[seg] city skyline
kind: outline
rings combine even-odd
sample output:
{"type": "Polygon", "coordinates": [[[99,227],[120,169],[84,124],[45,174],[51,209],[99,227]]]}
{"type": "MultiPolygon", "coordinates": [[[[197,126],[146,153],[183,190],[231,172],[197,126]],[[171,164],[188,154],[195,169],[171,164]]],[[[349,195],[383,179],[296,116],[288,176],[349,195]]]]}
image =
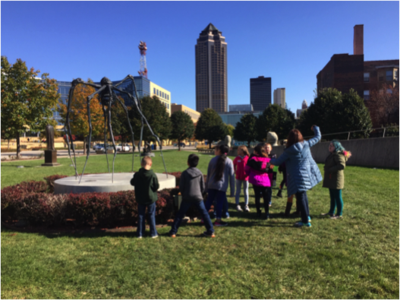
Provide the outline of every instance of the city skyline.
{"type": "Polygon", "coordinates": [[[194,2],[17,2],[2,2],[2,52],[12,64],[18,57],[27,62],[27,66],[49,73],[51,78],[61,81],[69,81],[78,77],[98,81],[105,76],[118,80],[129,74],[137,77],[140,55],[137,46],[141,40],[147,43],[147,66],[149,70],[149,79],[156,82],[170,91],[174,102],[196,109],[195,68],[194,46],[201,30],[210,23],[223,32],[229,44],[228,63],[228,105],[250,103],[250,92],[249,79],[262,75],[273,78],[271,89],[286,87],[286,104],[293,112],[300,108],[303,98],[312,103],[318,74],[334,54],[353,53],[353,26],[364,23],[364,60],[386,60],[399,58],[399,2],[393,2],[194,2]],[[130,14],[151,9],[153,18],[132,18],[130,14]],[[117,13],[118,17],[109,22],[103,21],[117,13]],[[101,47],[97,46],[99,39],[101,47]]]}

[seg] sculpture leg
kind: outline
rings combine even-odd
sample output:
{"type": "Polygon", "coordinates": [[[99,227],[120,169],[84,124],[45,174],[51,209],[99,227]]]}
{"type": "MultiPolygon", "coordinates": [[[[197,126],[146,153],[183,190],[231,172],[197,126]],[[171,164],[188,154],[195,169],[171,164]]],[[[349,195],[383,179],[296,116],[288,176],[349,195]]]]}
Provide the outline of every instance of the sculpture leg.
{"type": "Polygon", "coordinates": [[[78,175],[76,163],[76,159],[75,152],[72,135],[70,125],[69,114],[71,109],[71,105],[73,97],[75,86],[73,85],[70,90],[69,93],[66,118],[66,123],[64,126],[64,130],[66,134],[67,140],[68,149],[68,153],[75,170],[75,174],[76,180],[78,179],[78,175]],[[74,157],[74,162],[72,159],[70,149],[70,143],[72,144],[71,145],[74,157]]]}
{"type": "Polygon", "coordinates": [[[112,129],[111,120],[111,111],[110,107],[111,105],[111,100],[110,102],[107,109],[108,113],[108,127],[112,141],[113,145],[114,153],[112,169],[112,183],[113,181],[114,169],[114,165],[117,152],[116,149],[113,133],[112,129]]]}
{"type": "Polygon", "coordinates": [[[90,99],[91,101],[90,95],[87,99],[87,104],[88,116],[89,128],[88,145],[87,150],[87,154],[85,162],[83,169],[82,174],[80,177],[79,183],[81,182],[87,163],[90,153],[90,147],[92,131],[92,127],[90,111],[90,99]]]}
{"type": "MultiPolygon", "coordinates": [[[[132,145],[134,148],[134,133],[132,127],[130,123],[129,114],[127,109],[124,103],[114,94],[113,94],[114,96],[117,100],[122,106],[126,113],[127,117],[128,124],[131,132],[132,138],[132,145]]],[[[134,152],[133,150],[132,157],[132,173],[134,170],[134,152]]]]}
{"type": "Polygon", "coordinates": [[[103,104],[102,109],[103,107],[104,121],[104,145],[106,157],[107,162],[108,172],[110,172],[108,157],[107,152],[107,115],[106,110],[103,104]]]}

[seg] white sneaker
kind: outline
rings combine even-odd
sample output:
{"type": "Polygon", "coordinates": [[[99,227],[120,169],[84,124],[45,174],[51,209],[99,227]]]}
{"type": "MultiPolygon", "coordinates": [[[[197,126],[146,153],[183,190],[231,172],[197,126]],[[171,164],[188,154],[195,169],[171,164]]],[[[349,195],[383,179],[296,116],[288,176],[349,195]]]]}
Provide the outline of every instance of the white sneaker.
{"type": "Polygon", "coordinates": [[[246,212],[250,212],[250,208],[247,206],[245,206],[245,210],[246,212]]]}
{"type": "Polygon", "coordinates": [[[241,205],[237,205],[236,207],[237,211],[242,212],[243,211],[241,207],[239,206],[241,205]]]}

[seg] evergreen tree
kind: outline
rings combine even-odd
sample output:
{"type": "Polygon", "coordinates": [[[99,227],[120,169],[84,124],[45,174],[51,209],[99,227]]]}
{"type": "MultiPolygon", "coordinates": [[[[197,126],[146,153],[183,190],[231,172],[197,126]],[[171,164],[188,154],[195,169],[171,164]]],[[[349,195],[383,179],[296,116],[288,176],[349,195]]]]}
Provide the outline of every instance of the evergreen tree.
{"type": "Polygon", "coordinates": [[[208,108],[203,111],[197,123],[195,133],[196,139],[201,140],[208,140],[210,150],[211,148],[211,144],[213,141],[217,141],[222,139],[226,136],[228,132],[226,126],[223,122],[221,118],[215,110],[208,108]]]}
{"type": "Polygon", "coordinates": [[[195,129],[193,122],[190,116],[186,113],[182,111],[176,111],[178,112],[174,112],[171,116],[172,130],[170,136],[171,139],[177,139],[178,141],[178,148],[180,152],[180,147],[181,141],[185,139],[190,138],[193,136],[195,129]]]}
{"type": "Polygon", "coordinates": [[[256,140],[257,133],[256,130],[256,124],[257,118],[252,114],[244,114],[241,119],[240,122],[238,122],[234,131],[234,139],[238,141],[247,141],[248,146],[250,147],[251,142],[256,140]]]}
{"type": "MultiPolygon", "coordinates": [[[[333,88],[327,88],[320,91],[318,96],[305,112],[302,113],[298,127],[304,136],[313,135],[313,133],[310,128],[315,124],[319,126],[323,134],[324,134],[348,131],[363,130],[365,135],[369,134],[372,124],[369,112],[364,103],[363,99],[359,97],[357,93],[352,88],[348,93],[344,94],[333,88]]],[[[329,139],[338,138],[343,138],[343,135],[333,136],[333,135],[329,137],[329,139]]]]}
{"type": "Polygon", "coordinates": [[[295,125],[295,121],[294,114],[289,110],[283,108],[278,105],[274,104],[268,107],[264,110],[263,114],[259,116],[256,122],[256,134],[257,140],[261,141],[266,140],[267,132],[272,131],[276,133],[280,139],[286,138],[291,129],[293,129],[295,125]]]}
{"type": "MultiPolygon", "coordinates": [[[[146,118],[154,133],[159,137],[161,141],[168,139],[170,135],[172,128],[171,120],[165,106],[161,102],[157,96],[149,97],[151,96],[145,96],[139,100],[141,104],[143,114],[146,118]]],[[[141,128],[141,117],[136,107],[137,106],[133,106],[129,113],[136,141],[139,140],[141,128]]],[[[156,141],[154,137],[151,133],[147,125],[144,122],[143,137],[143,141],[151,141],[155,142],[156,141]]]]}

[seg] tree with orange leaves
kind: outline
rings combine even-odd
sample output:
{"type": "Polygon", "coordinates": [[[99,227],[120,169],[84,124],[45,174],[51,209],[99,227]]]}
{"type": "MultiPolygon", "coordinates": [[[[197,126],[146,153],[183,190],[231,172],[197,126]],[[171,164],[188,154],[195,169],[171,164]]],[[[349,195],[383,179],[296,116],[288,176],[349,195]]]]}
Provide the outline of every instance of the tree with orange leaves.
{"type": "MultiPolygon", "coordinates": [[[[86,152],[87,147],[86,145],[89,134],[89,124],[87,104],[87,97],[95,92],[95,88],[81,84],[75,88],[71,104],[69,117],[71,130],[73,134],[84,137],[84,155],[86,152]]],[[[92,137],[101,136],[104,132],[104,116],[102,107],[99,101],[99,95],[97,94],[90,100],[90,111],[92,127],[92,137]]],[[[68,103],[59,103],[59,110],[62,121],[65,124],[68,103]]],[[[94,82],[90,79],[88,79],[89,84],[94,82]]]]}

